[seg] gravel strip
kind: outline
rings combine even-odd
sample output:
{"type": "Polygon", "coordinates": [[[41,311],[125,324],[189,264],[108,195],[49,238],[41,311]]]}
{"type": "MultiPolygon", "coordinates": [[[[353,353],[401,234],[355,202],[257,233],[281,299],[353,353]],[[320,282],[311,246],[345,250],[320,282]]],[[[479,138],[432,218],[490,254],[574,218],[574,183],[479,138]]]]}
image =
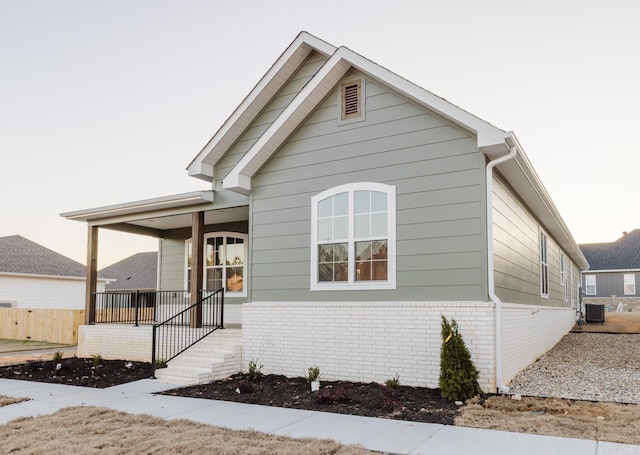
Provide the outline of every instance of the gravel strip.
{"type": "Polygon", "coordinates": [[[529,396],[565,398],[583,400],[640,404],[640,335],[636,334],[569,333],[553,348],[537,361],[518,374],[509,385],[510,393],[529,396]]]}

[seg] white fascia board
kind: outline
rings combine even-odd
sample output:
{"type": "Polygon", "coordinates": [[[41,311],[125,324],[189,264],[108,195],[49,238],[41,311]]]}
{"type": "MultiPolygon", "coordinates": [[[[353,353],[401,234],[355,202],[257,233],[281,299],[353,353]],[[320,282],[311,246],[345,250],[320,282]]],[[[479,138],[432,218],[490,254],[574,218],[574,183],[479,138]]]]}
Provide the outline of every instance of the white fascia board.
{"type": "Polygon", "coordinates": [[[197,178],[209,182],[213,181],[214,173],[214,169],[212,164],[206,163],[202,161],[192,163],[191,167],[189,165],[188,172],[189,176],[197,178]]]}
{"type": "Polygon", "coordinates": [[[497,166],[497,168],[527,206],[541,223],[545,229],[560,246],[571,258],[580,269],[585,269],[589,266],[587,261],[537,174],[513,133],[510,133],[509,141],[519,149],[515,158],[497,166]]]}
{"type": "MultiPolygon", "coordinates": [[[[345,47],[340,47],[321,68],[260,138],[229,173],[223,184],[224,189],[234,189],[237,181],[237,176],[241,174],[252,178],[263,165],[307,116],[335,86],[348,70],[353,67],[395,89],[411,100],[422,105],[477,135],[481,147],[497,146],[508,150],[505,141],[509,134],[410,82],[345,47]]],[[[250,191],[250,185],[241,187],[243,192],[250,191]]]]}
{"type": "Polygon", "coordinates": [[[189,175],[209,181],[213,181],[213,168],[232,144],[238,139],[266,105],[290,78],[313,50],[327,56],[335,53],[335,47],[306,32],[301,32],[261,79],[258,83],[194,159],[187,168],[189,175]],[[204,162],[212,167],[210,172],[203,173],[199,171],[199,165],[204,162]]]}
{"type": "Polygon", "coordinates": [[[125,203],[82,210],[78,211],[61,213],[60,216],[71,220],[82,221],[88,221],[119,216],[182,207],[198,205],[213,202],[214,198],[214,191],[198,191],[193,192],[125,203]]]}
{"type": "MultiPolygon", "coordinates": [[[[34,274],[22,273],[0,272],[0,276],[12,277],[17,278],[40,279],[50,279],[72,281],[86,281],[86,277],[56,275],[34,274]]],[[[114,280],[102,278],[98,278],[97,281],[107,284],[114,280]]]]}
{"type": "Polygon", "coordinates": [[[224,179],[223,188],[247,194],[250,190],[250,180],[268,160],[307,116],[322,100],[349,69],[351,65],[344,57],[345,48],[340,48],[320,69],[316,74],[304,87],[249,150],[245,154],[224,179]],[[246,176],[245,185],[239,187],[239,175],[246,176]]]}
{"type": "MultiPolygon", "coordinates": [[[[423,106],[456,124],[476,134],[479,148],[485,148],[496,145],[503,147],[508,133],[498,128],[442,98],[405,79],[385,68],[346,48],[347,58],[354,67],[391,87],[416,103],[423,106]]],[[[508,151],[508,148],[502,150],[508,151]]]]}
{"type": "Polygon", "coordinates": [[[640,269],[607,269],[593,270],[589,269],[588,271],[586,270],[582,272],[583,274],[602,273],[635,273],[640,272],[640,269]]]}

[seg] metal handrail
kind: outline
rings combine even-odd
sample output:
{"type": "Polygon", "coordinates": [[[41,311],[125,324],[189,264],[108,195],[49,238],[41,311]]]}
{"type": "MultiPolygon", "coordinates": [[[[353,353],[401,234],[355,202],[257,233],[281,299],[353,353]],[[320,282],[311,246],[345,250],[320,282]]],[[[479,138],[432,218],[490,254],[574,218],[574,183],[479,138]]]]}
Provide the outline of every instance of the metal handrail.
{"type": "Polygon", "coordinates": [[[126,291],[94,292],[96,309],[95,316],[95,323],[131,323],[137,326],[141,324],[153,324],[160,320],[164,320],[182,310],[191,304],[189,292],[184,290],[155,291],[135,290],[126,291]]]}
{"type": "MultiPolygon", "coordinates": [[[[198,342],[216,330],[224,328],[224,288],[220,288],[203,298],[199,301],[164,321],[153,325],[152,346],[152,373],[155,378],[155,369],[159,363],[166,363],[198,342]],[[200,305],[201,312],[196,316],[194,315],[200,305]],[[197,325],[201,327],[192,327],[189,331],[183,328],[197,325]],[[195,316],[198,323],[192,325],[192,320],[195,316]]],[[[201,295],[211,291],[201,291],[201,295]]]]}

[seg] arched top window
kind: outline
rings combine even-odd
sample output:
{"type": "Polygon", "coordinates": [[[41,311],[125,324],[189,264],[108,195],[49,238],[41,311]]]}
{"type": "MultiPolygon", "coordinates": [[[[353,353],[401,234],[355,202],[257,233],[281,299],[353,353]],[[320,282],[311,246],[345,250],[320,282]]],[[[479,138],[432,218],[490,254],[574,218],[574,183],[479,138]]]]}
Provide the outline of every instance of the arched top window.
{"type": "MultiPolygon", "coordinates": [[[[205,290],[213,291],[224,287],[227,294],[240,297],[246,296],[246,286],[244,282],[247,252],[247,234],[224,232],[217,233],[209,233],[204,235],[204,256],[203,261],[204,267],[203,282],[205,290]]],[[[186,257],[186,288],[190,289],[192,254],[192,240],[188,239],[186,245],[187,252],[186,257]]]]}
{"type": "Polygon", "coordinates": [[[396,285],[395,254],[395,187],[379,183],[364,182],[337,186],[312,197],[311,236],[311,290],[389,289],[394,289],[396,285]]]}

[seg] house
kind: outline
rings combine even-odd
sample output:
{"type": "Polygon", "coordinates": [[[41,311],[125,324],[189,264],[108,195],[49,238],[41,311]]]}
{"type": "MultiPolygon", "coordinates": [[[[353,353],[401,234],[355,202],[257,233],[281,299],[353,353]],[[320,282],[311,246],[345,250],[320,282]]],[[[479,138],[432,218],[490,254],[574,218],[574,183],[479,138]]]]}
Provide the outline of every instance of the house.
{"type": "Polygon", "coordinates": [[[611,309],[622,309],[626,310],[633,309],[640,310],[640,293],[635,285],[640,277],[640,229],[636,229],[630,232],[624,232],[622,237],[613,242],[603,243],[581,244],[580,248],[590,264],[590,269],[582,274],[582,284],[584,295],[583,303],[588,304],[602,304],[609,305],[611,309]]]}
{"type": "MultiPolygon", "coordinates": [[[[291,44],[187,167],[190,176],[207,182],[205,190],[64,213],[65,218],[88,223],[89,263],[96,263],[98,229],[115,229],[159,237],[159,289],[189,289],[191,295],[224,287],[224,323],[240,324],[242,365],[259,358],[263,371],[301,377],[311,365],[319,365],[324,378],[381,382],[398,374],[403,384],[438,387],[441,314],[457,320],[478,370],[484,391],[506,390],[509,380],[560,340],[575,323],[581,270],[589,266],[513,132],[501,130],[345,47],[335,47],[304,31],[291,44]]],[[[103,356],[143,349],[139,356],[149,356],[150,345],[139,342],[143,327],[101,326],[90,320],[80,329],[92,349],[103,348],[103,356]]],[[[87,315],[95,303],[87,298],[87,315]]],[[[89,281],[95,280],[95,271],[89,270],[89,281]]]]}
{"type": "Polygon", "coordinates": [[[105,286],[105,292],[110,292],[128,290],[156,291],[157,287],[157,274],[158,252],[140,252],[119,261],[100,270],[99,275],[109,277],[110,281],[105,286]]]}
{"type": "MultiPolygon", "coordinates": [[[[19,235],[0,237],[0,307],[11,308],[50,309],[74,309],[85,310],[86,267],[79,263],[19,235]]],[[[99,280],[99,289],[103,289],[106,280],[99,280]]]]}

